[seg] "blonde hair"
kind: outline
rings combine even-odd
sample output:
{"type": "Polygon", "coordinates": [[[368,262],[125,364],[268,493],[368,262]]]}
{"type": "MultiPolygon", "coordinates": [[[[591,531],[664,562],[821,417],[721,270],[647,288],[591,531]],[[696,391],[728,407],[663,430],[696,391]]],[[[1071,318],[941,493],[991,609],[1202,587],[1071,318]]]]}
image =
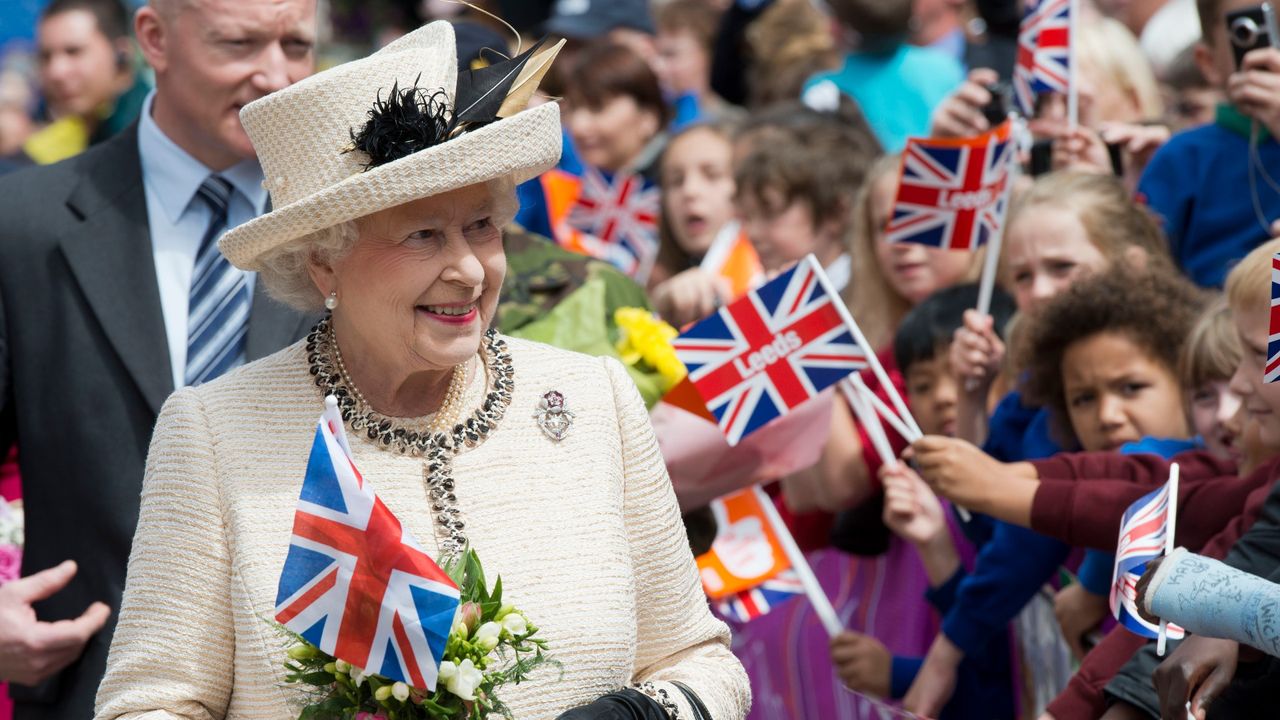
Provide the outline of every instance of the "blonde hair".
{"type": "Polygon", "coordinates": [[[1179,378],[1188,396],[1197,389],[1211,382],[1227,380],[1233,375],[1241,360],[1243,350],[1238,336],[1231,321],[1230,310],[1225,296],[1219,293],[1201,313],[1189,333],[1178,363],[1179,378]]]}
{"type": "MultiPolygon", "coordinates": [[[[914,305],[895,291],[882,270],[876,251],[876,243],[881,241],[871,204],[875,185],[885,177],[897,179],[902,155],[894,154],[881,157],[868,171],[859,190],[853,207],[851,229],[847,236],[852,269],[850,282],[843,292],[843,298],[874,351],[891,344],[898,325],[914,305]]],[[[985,255],[985,247],[973,252],[970,267],[963,280],[967,282],[976,280],[979,276],[985,255]]]]}
{"type": "MultiPolygon", "coordinates": [[[[1005,228],[1011,228],[1035,208],[1052,207],[1070,212],[1079,220],[1090,242],[1111,262],[1123,261],[1128,250],[1135,248],[1145,252],[1145,270],[1175,271],[1168,255],[1167,241],[1156,220],[1148,210],[1133,201],[1121,182],[1113,177],[1079,172],[1061,171],[1040,176],[1030,188],[1014,196],[1005,228]]],[[[1002,261],[1002,276],[1007,283],[1007,251],[1009,243],[1005,243],[1002,261]]]]}
{"type": "Polygon", "coordinates": [[[1087,17],[1080,24],[1076,49],[1078,56],[1087,57],[1104,75],[1136,100],[1142,119],[1152,120],[1162,118],[1164,113],[1164,103],[1156,77],[1151,65],[1131,31],[1123,24],[1113,18],[1098,15],[1087,17]]]}
{"type": "Polygon", "coordinates": [[[1231,270],[1226,279],[1225,292],[1230,308],[1234,311],[1270,307],[1270,286],[1272,275],[1272,256],[1280,250],[1280,238],[1274,238],[1254,249],[1231,270]]]}

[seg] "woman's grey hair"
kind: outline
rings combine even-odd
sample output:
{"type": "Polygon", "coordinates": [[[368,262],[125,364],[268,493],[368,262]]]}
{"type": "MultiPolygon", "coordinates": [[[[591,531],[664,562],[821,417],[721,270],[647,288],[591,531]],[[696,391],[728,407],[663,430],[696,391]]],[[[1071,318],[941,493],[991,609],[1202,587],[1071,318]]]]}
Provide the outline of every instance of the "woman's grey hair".
{"type": "MultiPolygon", "coordinates": [[[[346,256],[360,238],[356,220],[350,220],[306,235],[270,251],[262,257],[258,278],[272,297],[302,312],[317,313],[323,311],[325,298],[312,280],[309,268],[312,263],[330,265],[346,256]]],[[[494,200],[494,223],[501,229],[512,220],[518,208],[513,177],[505,176],[485,182],[494,200]]]]}

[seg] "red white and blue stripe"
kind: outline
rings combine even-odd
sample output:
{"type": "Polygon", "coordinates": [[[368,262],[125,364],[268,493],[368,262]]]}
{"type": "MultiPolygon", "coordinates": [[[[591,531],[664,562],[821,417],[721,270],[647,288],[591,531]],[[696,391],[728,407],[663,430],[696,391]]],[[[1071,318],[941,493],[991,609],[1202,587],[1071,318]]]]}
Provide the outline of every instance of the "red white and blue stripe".
{"type": "Polygon", "coordinates": [[[568,224],[585,234],[579,241],[589,254],[614,265],[630,277],[644,283],[656,259],[659,245],[657,224],[660,204],[659,188],[640,174],[618,174],[610,178],[597,169],[587,166],[582,176],[580,194],[567,219],[568,224]]]}
{"type": "Polygon", "coordinates": [[[1036,101],[1039,95],[1052,92],[1067,94],[1070,86],[1072,0],[1027,0],[1018,38],[1017,51],[1012,81],[1015,99],[1022,114],[1028,118],[1034,116],[1036,101]]]}
{"type": "Polygon", "coordinates": [[[971,250],[987,242],[1002,231],[1006,215],[1012,164],[1016,155],[1011,122],[1006,122],[979,137],[959,140],[910,138],[903,153],[901,175],[892,215],[885,230],[885,239],[890,242],[912,242],[941,248],[971,250]]]}
{"type": "Polygon", "coordinates": [[[830,293],[820,278],[821,269],[811,254],[770,282],[736,300],[686,330],[673,341],[675,351],[688,370],[691,381],[731,445],[867,364],[866,352],[856,343],[838,308],[839,297],[830,293]]]}
{"type": "Polygon", "coordinates": [[[1272,259],[1271,288],[1271,297],[1269,321],[1269,336],[1267,350],[1268,359],[1265,368],[1264,380],[1268,383],[1276,382],[1280,377],[1280,253],[1275,253],[1272,259]]]}
{"type": "Polygon", "coordinates": [[[787,569],[757,586],[728,597],[716,603],[716,610],[723,617],[746,623],[767,613],[782,603],[805,594],[803,586],[795,570],[787,569]]]}
{"type": "Polygon", "coordinates": [[[459,590],[445,572],[428,556],[363,479],[353,462],[336,406],[331,404],[320,418],[295,515],[291,541],[278,586],[275,619],[323,651],[360,668],[421,689],[434,690],[439,666],[459,602],[459,590]]]}
{"type": "MultiPolygon", "coordinates": [[[[1143,637],[1157,638],[1159,626],[1148,622],[1139,615],[1137,608],[1136,586],[1148,563],[1162,555],[1166,547],[1166,534],[1172,530],[1168,525],[1170,510],[1170,484],[1165,485],[1134,502],[1125,512],[1121,520],[1110,601],[1111,609],[1118,622],[1131,631],[1143,637]]],[[[1183,630],[1173,624],[1168,624],[1168,637],[1176,639],[1183,637],[1183,630]]]]}

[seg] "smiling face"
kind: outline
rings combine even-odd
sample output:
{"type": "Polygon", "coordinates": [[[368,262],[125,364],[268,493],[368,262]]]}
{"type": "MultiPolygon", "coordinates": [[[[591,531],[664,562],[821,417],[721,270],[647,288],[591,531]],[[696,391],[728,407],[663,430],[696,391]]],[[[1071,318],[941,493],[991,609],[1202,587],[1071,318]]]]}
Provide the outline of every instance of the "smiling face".
{"type": "Polygon", "coordinates": [[[872,242],[881,272],[892,290],[914,306],[938,290],[954,285],[963,279],[972,261],[972,257],[967,251],[951,251],[908,242],[888,243],[883,240],[883,232],[892,212],[897,190],[897,174],[890,172],[879,176],[871,186],[868,200],[873,235],[872,242]]]}
{"type": "Polygon", "coordinates": [[[1218,457],[1231,459],[1238,462],[1240,458],[1240,450],[1237,443],[1239,428],[1236,418],[1242,406],[1241,399],[1231,388],[1228,380],[1209,381],[1193,391],[1190,401],[1190,417],[1193,431],[1203,439],[1208,450],[1218,457]]]}
{"type": "Polygon", "coordinates": [[[572,97],[567,116],[567,128],[578,154],[585,163],[609,173],[615,173],[626,168],[635,161],[647,144],[660,130],[660,119],[655,113],[640,106],[632,96],[619,94],[611,97],[597,107],[579,98],[572,97]]]}
{"type": "Polygon", "coordinates": [[[242,106],[309,76],[314,71],[315,0],[192,0],[187,3],[166,2],[158,6],[146,6],[139,10],[135,24],[139,43],[156,74],[157,93],[153,113],[157,123],[168,137],[211,169],[220,170],[255,155],[253,147],[239,119],[242,106]]]}
{"type": "Polygon", "coordinates": [[[1009,227],[1006,242],[1007,283],[1020,312],[1033,313],[1050,299],[1087,274],[1104,269],[1108,264],[1107,258],[1089,239],[1084,227],[1075,214],[1066,209],[1042,205],[1025,209],[1009,227]]]}
{"type": "Polygon", "coordinates": [[[484,332],[493,319],[507,266],[500,228],[515,210],[514,192],[508,186],[497,195],[493,184],[470,186],[375,213],[357,221],[359,237],[350,253],[330,266],[312,266],[312,276],[324,296],[336,291],[339,303],[334,312],[335,331],[342,341],[343,351],[391,378],[406,378],[416,373],[449,370],[476,354],[484,332]]]}
{"type": "Polygon", "coordinates": [[[1075,435],[1084,451],[1116,450],[1122,445],[1145,437],[1184,438],[1189,434],[1178,380],[1174,371],[1152,357],[1148,351],[1122,333],[1102,332],[1087,337],[1070,345],[1063,354],[1061,367],[1065,405],[1075,435]]]}
{"type": "Polygon", "coordinates": [[[1243,345],[1243,356],[1239,367],[1231,380],[1230,388],[1240,396],[1249,420],[1257,422],[1261,442],[1268,447],[1280,447],[1280,383],[1264,383],[1264,370],[1267,360],[1267,344],[1269,336],[1269,307],[1260,304],[1256,307],[1239,307],[1233,304],[1232,309],[1233,320],[1243,345]]]}
{"type": "Polygon", "coordinates": [[[686,132],[674,140],[665,151],[661,171],[661,184],[664,209],[675,240],[682,250],[693,256],[700,256],[706,253],[718,232],[733,216],[734,181],[732,171],[732,147],[729,140],[715,130],[698,128],[686,132]]]}

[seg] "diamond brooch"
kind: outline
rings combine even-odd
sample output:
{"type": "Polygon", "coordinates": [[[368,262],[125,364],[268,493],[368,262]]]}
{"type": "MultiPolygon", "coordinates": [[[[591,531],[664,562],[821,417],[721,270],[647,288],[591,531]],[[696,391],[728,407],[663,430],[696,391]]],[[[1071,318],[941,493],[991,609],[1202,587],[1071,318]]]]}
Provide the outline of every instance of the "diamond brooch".
{"type": "Polygon", "coordinates": [[[547,436],[555,441],[560,441],[567,434],[573,423],[574,413],[567,408],[565,399],[562,393],[553,390],[544,394],[538,404],[538,410],[533,414],[538,425],[547,436]]]}

